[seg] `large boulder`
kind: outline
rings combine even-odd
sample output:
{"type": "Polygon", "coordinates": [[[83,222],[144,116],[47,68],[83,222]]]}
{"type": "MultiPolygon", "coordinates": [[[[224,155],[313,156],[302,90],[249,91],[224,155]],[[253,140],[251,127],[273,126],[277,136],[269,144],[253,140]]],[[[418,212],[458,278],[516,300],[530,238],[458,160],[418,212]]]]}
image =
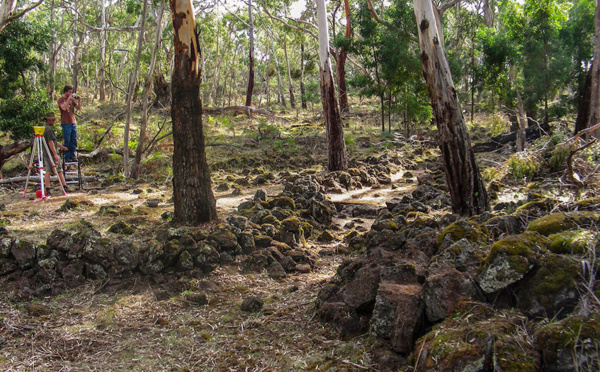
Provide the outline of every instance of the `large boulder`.
{"type": "Polygon", "coordinates": [[[486,304],[482,304],[469,302],[464,304],[454,313],[452,317],[437,325],[428,333],[417,341],[411,357],[414,363],[415,370],[426,372],[449,371],[463,372],[488,371],[506,371],[535,372],[540,370],[539,355],[528,339],[528,334],[522,331],[522,326],[527,324],[527,318],[521,315],[512,313],[507,314],[501,313],[495,314],[491,307],[486,304]]]}
{"type": "Polygon", "coordinates": [[[538,349],[542,357],[542,370],[546,372],[600,371],[600,313],[595,313],[590,316],[574,315],[557,322],[550,322],[538,330],[535,334],[538,349]]]}
{"type": "Polygon", "coordinates": [[[404,285],[388,283],[382,283],[378,290],[370,326],[370,332],[373,336],[384,339],[390,340],[392,349],[397,352],[403,354],[407,354],[411,352],[413,348],[415,339],[423,324],[424,312],[423,302],[421,296],[421,285],[404,285]]]}
{"type": "Polygon", "coordinates": [[[582,266],[581,262],[571,257],[553,254],[547,254],[540,266],[533,274],[517,284],[518,290],[514,292],[517,300],[517,307],[530,316],[553,317],[561,317],[572,312],[577,305],[583,286],[582,266]]]}
{"type": "Polygon", "coordinates": [[[535,267],[539,265],[544,255],[547,251],[548,239],[534,232],[525,232],[525,233],[508,237],[498,241],[491,246],[490,252],[486,259],[480,274],[477,278],[477,282],[485,293],[493,293],[505,288],[519,281],[529,272],[535,267]]]}
{"type": "Polygon", "coordinates": [[[445,319],[448,315],[454,311],[458,304],[462,301],[469,300],[480,301],[484,300],[480,294],[473,280],[468,276],[454,269],[450,269],[442,272],[437,272],[427,278],[423,290],[423,295],[427,319],[431,322],[436,322],[445,319]]]}

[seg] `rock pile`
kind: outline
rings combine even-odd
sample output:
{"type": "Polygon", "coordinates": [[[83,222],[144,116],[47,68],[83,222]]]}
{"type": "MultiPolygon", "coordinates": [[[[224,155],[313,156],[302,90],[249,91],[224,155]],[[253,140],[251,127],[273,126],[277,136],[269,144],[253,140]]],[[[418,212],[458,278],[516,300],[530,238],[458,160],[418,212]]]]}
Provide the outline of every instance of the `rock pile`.
{"type": "Polygon", "coordinates": [[[448,213],[435,215],[429,211],[444,209],[449,200],[440,191],[423,185],[408,197],[390,202],[377,218],[369,232],[348,234],[347,241],[350,248],[364,252],[361,256],[340,266],[336,275],[320,292],[316,303],[318,316],[324,321],[333,323],[344,336],[369,333],[401,356],[391,370],[410,365],[420,371],[481,371],[486,370],[509,371],[554,371],[597,370],[600,356],[600,317],[587,302],[586,291],[595,291],[595,251],[599,244],[600,215],[591,202],[562,208],[563,211],[538,218],[540,208],[562,209],[556,201],[531,196],[531,202],[509,214],[498,212],[460,220],[448,213]],[[576,335],[577,329],[586,334],[585,338],[576,335]]]}

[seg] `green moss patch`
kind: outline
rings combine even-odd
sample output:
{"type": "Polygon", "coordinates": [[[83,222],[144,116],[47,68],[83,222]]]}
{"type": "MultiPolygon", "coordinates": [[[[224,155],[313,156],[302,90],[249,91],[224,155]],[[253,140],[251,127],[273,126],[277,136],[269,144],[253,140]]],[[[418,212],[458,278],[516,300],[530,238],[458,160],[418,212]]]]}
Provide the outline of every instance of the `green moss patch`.
{"type": "Polygon", "coordinates": [[[465,220],[461,220],[449,225],[439,234],[437,242],[438,246],[441,246],[445,239],[449,238],[451,242],[455,242],[464,238],[473,243],[482,243],[488,241],[489,233],[486,227],[476,223],[476,222],[465,220]]]}
{"type": "Polygon", "coordinates": [[[548,238],[550,239],[550,243],[548,247],[551,252],[559,254],[576,254],[580,255],[584,254],[598,246],[599,241],[598,234],[588,230],[574,230],[570,231],[566,231],[550,235],[548,238]]]}
{"type": "Polygon", "coordinates": [[[562,212],[542,217],[530,222],[527,230],[534,231],[546,236],[560,232],[573,229],[577,227],[588,227],[597,226],[600,220],[600,214],[594,212],[582,211],[576,212],[562,212]]]}
{"type": "Polygon", "coordinates": [[[566,318],[558,322],[553,322],[543,327],[534,334],[542,353],[546,355],[552,355],[561,350],[572,350],[580,347],[585,344],[586,346],[596,350],[600,349],[600,314],[595,313],[588,317],[577,315],[566,318]]]}

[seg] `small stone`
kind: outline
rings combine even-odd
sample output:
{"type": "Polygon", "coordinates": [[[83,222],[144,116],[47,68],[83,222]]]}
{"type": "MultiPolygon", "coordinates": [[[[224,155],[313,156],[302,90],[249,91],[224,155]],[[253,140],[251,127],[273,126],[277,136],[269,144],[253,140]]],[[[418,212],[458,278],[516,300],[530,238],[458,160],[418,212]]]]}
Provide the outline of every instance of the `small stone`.
{"type": "Polygon", "coordinates": [[[306,264],[299,264],[297,265],[296,266],[296,271],[300,273],[309,273],[311,272],[311,268],[310,265],[306,264]]]}
{"type": "Polygon", "coordinates": [[[156,320],[156,324],[164,326],[169,325],[169,321],[165,318],[164,317],[160,317],[156,320]]]}
{"type": "Polygon", "coordinates": [[[157,208],[159,205],[159,200],[157,199],[151,199],[146,202],[146,206],[150,207],[151,208],[157,208]]]}
{"type": "Polygon", "coordinates": [[[187,301],[200,306],[209,304],[208,303],[208,298],[206,294],[204,293],[188,293],[190,294],[186,294],[185,299],[187,301]]]}
{"type": "Polygon", "coordinates": [[[254,313],[258,312],[262,309],[263,305],[263,302],[258,296],[254,295],[253,296],[244,300],[241,305],[241,310],[245,312],[249,312],[254,313]]]}

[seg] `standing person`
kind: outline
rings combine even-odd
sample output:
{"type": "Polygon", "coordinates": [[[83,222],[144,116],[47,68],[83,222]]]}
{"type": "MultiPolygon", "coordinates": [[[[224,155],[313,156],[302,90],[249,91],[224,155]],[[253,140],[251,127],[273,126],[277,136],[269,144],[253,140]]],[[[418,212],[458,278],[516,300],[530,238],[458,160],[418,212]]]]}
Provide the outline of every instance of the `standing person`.
{"type": "Polygon", "coordinates": [[[68,148],[64,155],[65,162],[72,162],[77,161],[76,155],[77,143],[77,128],[76,119],[74,113],[74,109],[81,110],[81,97],[74,94],[72,86],[66,85],[63,89],[63,95],[57,100],[61,115],[61,124],[63,132],[64,141],[63,142],[64,146],[68,148]]]}
{"type": "MultiPolygon", "coordinates": [[[[67,187],[63,173],[61,161],[58,150],[66,151],[69,149],[62,145],[58,144],[54,130],[55,116],[54,112],[45,115],[46,122],[44,132],[44,139],[46,142],[56,168],[55,169],[58,175],[59,181],[66,193],[67,187]]],[[[50,196],[50,176],[53,172],[53,168],[48,155],[47,151],[43,150],[42,151],[44,155],[45,169],[46,196],[50,196]]]]}

